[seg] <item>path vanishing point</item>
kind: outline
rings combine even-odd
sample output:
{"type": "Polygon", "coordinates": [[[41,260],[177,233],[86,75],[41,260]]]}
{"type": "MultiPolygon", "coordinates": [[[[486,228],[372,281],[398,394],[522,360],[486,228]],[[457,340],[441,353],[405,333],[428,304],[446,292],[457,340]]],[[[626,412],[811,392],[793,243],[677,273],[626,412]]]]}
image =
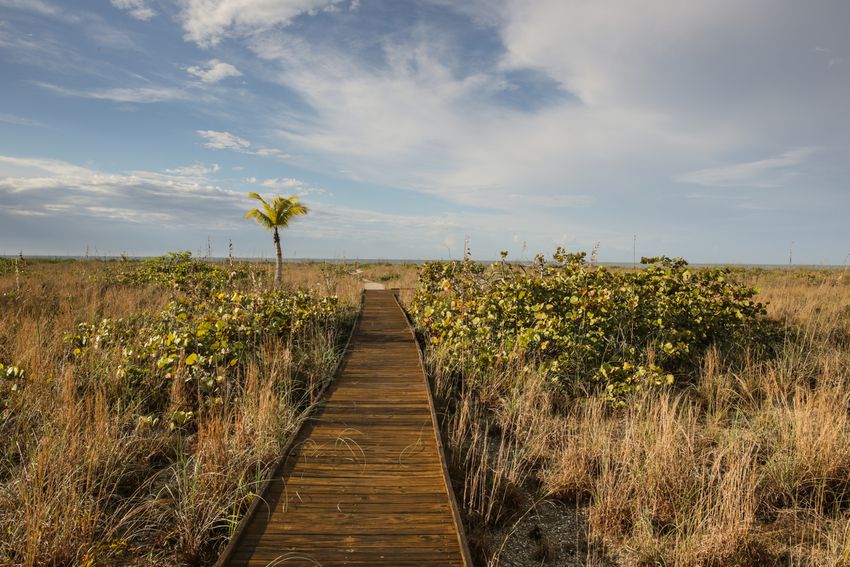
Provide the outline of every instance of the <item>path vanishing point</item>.
{"type": "Polygon", "coordinates": [[[261,496],[245,516],[218,563],[222,566],[325,566],[348,565],[428,566],[472,566],[447,472],[433,403],[413,333],[393,291],[365,290],[358,320],[341,369],[323,401],[296,435],[261,496]]]}

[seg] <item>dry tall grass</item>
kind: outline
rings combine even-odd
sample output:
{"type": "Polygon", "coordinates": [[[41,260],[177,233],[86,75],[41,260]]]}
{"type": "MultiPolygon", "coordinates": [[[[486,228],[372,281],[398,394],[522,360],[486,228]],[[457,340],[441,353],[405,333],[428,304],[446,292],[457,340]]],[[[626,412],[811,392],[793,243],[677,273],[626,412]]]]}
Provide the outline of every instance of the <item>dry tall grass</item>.
{"type": "MultiPolygon", "coordinates": [[[[115,263],[77,262],[58,264],[34,263],[18,282],[13,275],[0,276],[0,363],[22,367],[25,378],[13,380],[0,375],[0,535],[0,565],[187,565],[210,564],[231,533],[255,489],[335,367],[339,355],[338,336],[318,334],[296,348],[282,340],[268,340],[260,348],[224,404],[197,417],[197,426],[189,430],[173,429],[143,413],[116,373],[118,362],[105,351],[74,366],[65,354],[64,336],[76,323],[157,311],[170,299],[162,288],[117,286],[108,282],[115,263]]],[[[173,387],[170,405],[180,408],[186,389],[173,387]]],[[[307,276],[288,266],[291,279],[307,276]]]]}
{"type": "Polygon", "coordinates": [[[739,275],[762,289],[760,299],[769,302],[769,316],[783,325],[773,355],[730,358],[715,349],[706,354],[701,372],[687,385],[643,392],[621,409],[612,408],[602,397],[593,394],[566,399],[538,371],[520,366],[506,367],[486,375],[462,375],[446,365],[438,349],[430,351],[429,360],[438,395],[446,410],[446,437],[466,520],[483,563],[497,564],[502,543],[492,535],[513,539],[507,545],[520,545],[526,535],[510,528],[543,498],[578,504],[586,517],[587,550],[564,544],[548,557],[555,563],[571,560],[591,564],[713,566],[740,565],[850,565],[850,279],[843,271],[747,271],[739,275]]]}
{"type": "MultiPolygon", "coordinates": [[[[568,502],[586,518],[587,548],[563,540],[543,521],[539,561],[634,565],[850,565],[850,277],[844,271],[747,271],[738,276],[761,288],[771,316],[783,326],[774,356],[738,360],[712,349],[690,385],[642,393],[622,409],[613,409],[596,395],[565,398],[536,368],[514,365],[486,375],[460,375],[444,364],[437,349],[427,353],[439,400],[446,411],[445,426],[453,476],[469,530],[482,563],[497,564],[504,546],[518,546],[528,533],[514,528],[545,498],[568,502]]],[[[12,378],[0,380],[0,564],[117,564],[184,565],[210,562],[311,399],[301,400],[323,382],[336,360],[332,344],[318,336],[312,348],[294,351],[281,341],[270,341],[245,373],[233,402],[202,416],[194,432],[169,431],[121,400],[113,361],[98,358],[74,367],[64,357],[63,335],[77,323],[159,310],[168,299],[160,289],[114,286],[103,278],[114,266],[95,263],[28,266],[26,275],[0,274],[0,363],[18,365],[27,372],[22,390],[12,378]]],[[[363,278],[402,288],[415,286],[415,269],[396,265],[340,266],[317,264],[286,264],[285,281],[356,301],[363,278]]],[[[174,389],[172,405],[180,407],[181,389],[174,389]]],[[[271,276],[262,276],[248,285],[264,285],[271,276]]]]}

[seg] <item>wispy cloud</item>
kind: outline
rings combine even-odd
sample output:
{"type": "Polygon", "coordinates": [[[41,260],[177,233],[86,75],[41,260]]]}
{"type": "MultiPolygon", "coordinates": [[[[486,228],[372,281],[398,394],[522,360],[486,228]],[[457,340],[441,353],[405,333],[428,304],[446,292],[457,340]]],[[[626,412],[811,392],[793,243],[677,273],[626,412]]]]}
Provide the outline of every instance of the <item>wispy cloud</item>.
{"type": "Polygon", "coordinates": [[[247,152],[252,144],[249,141],[234,134],[227,132],[208,130],[197,130],[196,133],[201,137],[206,140],[204,144],[206,147],[214,149],[222,149],[231,150],[239,152],[247,152]]]}
{"type": "MultiPolygon", "coordinates": [[[[102,58],[93,58],[74,46],[69,45],[56,35],[48,31],[41,32],[37,36],[8,21],[0,20],[0,49],[4,50],[4,57],[11,61],[43,70],[55,77],[59,75],[89,78],[95,76],[103,80],[112,80],[129,74],[127,69],[102,58]]],[[[133,43],[126,34],[117,33],[114,29],[102,23],[89,22],[83,25],[94,41],[115,48],[122,48],[132,47],[133,43]]]]}
{"type": "Polygon", "coordinates": [[[793,168],[802,164],[818,151],[818,148],[809,147],[790,150],[766,159],[698,170],[678,176],[677,181],[712,187],[746,186],[759,187],[773,187],[781,185],[793,172],[793,168]]]}
{"type": "MultiPolygon", "coordinates": [[[[106,46],[121,49],[132,49],[137,47],[130,35],[125,31],[108,23],[103,17],[96,13],[83,10],[68,10],[58,5],[42,0],[0,0],[0,7],[4,6],[29,12],[55,20],[67,25],[72,25],[84,30],[88,39],[106,46]]],[[[53,41],[43,34],[39,34],[38,40],[34,45],[45,50],[50,49],[50,46],[44,47],[40,44],[53,41]]],[[[33,49],[26,40],[17,40],[20,47],[33,49]]]]}
{"type": "Polygon", "coordinates": [[[222,150],[228,150],[240,153],[255,155],[262,157],[273,157],[283,159],[287,159],[292,156],[276,148],[262,147],[255,147],[250,141],[229,132],[224,131],[204,130],[197,130],[196,134],[205,140],[204,146],[208,148],[222,150]]]}
{"type": "Polygon", "coordinates": [[[44,15],[55,15],[60,12],[59,8],[52,4],[43,0],[0,0],[0,6],[24,10],[37,13],[44,15]]]}
{"type": "MultiPolygon", "coordinates": [[[[653,113],[624,109],[590,109],[564,99],[528,112],[487,97],[505,81],[499,69],[465,68],[464,59],[443,30],[427,28],[409,39],[386,38],[381,45],[382,65],[339,50],[311,44],[280,30],[252,37],[249,45],[259,57],[280,67],[269,75],[297,93],[311,109],[299,117],[279,116],[277,133],[288,147],[295,147],[314,158],[328,161],[354,179],[398,186],[439,195],[459,203],[494,208],[510,208],[508,196],[520,190],[528,197],[523,206],[537,202],[552,205],[556,197],[570,204],[587,203],[588,198],[576,196],[579,178],[612,176],[613,170],[585,164],[602,156],[645,155],[648,146],[666,149],[675,146],[653,113]]],[[[684,140],[675,141],[682,151],[689,146],[684,140]]]]}
{"type": "Polygon", "coordinates": [[[276,157],[282,159],[287,159],[292,157],[291,155],[279,149],[275,148],[269,148],[259,148],[253,152],[256,155],[263,157],[276,157]]]}
{"type": "MultiPolygon", "coordinates": [[[[847,210],[848,124],[844,117],[850,80],[845,39],[850,3],[834,2],[812,11],[801,3],[786,2],[781,10],[764,10],[767,0],[695,2],[608,0],[498,0],[374,2],[315,0],[114,0],[117,9],[93,10],[82,0],[0,0],[0,56],[10,71],[5,86],[14,100],[24,100],[36,89],[108,103],[83,105],[97,124],[122,123],[122,132],[138,132],[141,144],[160,131],[174,132],[166,144],[150,144],[143,161],[160,176],[122,171],[120,179],[136,176],[148,187],[176,183],[217,186],[229,177],[258,176],[254,182],[232,181],[244,190],[300,192],[319,184],[335,192],[338,198],[310,197],[316,214],[343,203],[405,219],[422,212],[429,220],[451,210],[454,224],[437,232],[415,224],[400,225],[362,214],[375,251],[402,241],[412,251],[420,239],[441,254],[448,236],[458,245],[470,233],[482,254],[497,252],[513,233],[538,251],[566,238],[615,241],[630,259],[634,233],[649,247],[650,234],[677,233],[656,251],[716,255],[717,217],[734,219],[754,191],[720,191],[717,187],[784,187],[771,193],[771,212],[723,232],[730,240],[756,230],[781,240],[792,227],[781,211],[794,211],[821,235],[842,230],[838,212],[847,210]],[[149,26],[131,20],[133,11],[149,9],[162,15],[149,26]],[[209,171],[216,160],[226,173],[209,171]]],[[[4,108],[6,131],[25,117],[61,126],[71,141],[91,130],[89,116],[75,115],[80,105],[48,96],[55,105],[41,113],[21,104],[4,108]]],[[[34,187],[57,192],[76,172],[20,172],[6,202],[34,187]]],[[[90,140],[91,156],[108,156],[112,164],[134,159],[120,131],[90,140]]],[[[50,147],[71,163],[78,152],[54,140],[56,131],[30,129],[25,147],[50,147]]],[[[96,205],[93,191],[109,184],[85,183],[90,206],[132,210],[108,194],[96,205]]],[[[335,240],[322,237],[328,255],[335,241],[350,249],[352,239],[341,230],[335,240]]],[[[16,236],[8,227],[0,242],[16,236]]]]}
{"type": "Polygon", "coordinates": [[[0,155],[0,203],[17,215],[66,217],[70,214],[137,223],[179,222],[199,226],[238,226],[236,217],[227,212],[244,201],[243,193],[219,186],[207,177],[209,173],[217,171],[217,167],[194,166],[162,172],[134,171],[111,173],[58,160],[38,158],[26,158],[0,155]]]}
{"type": "Polygon", "coordinates": [[[181,16],[186,38],[203,46],[214,45],[227,35],[249,35],[258,31],[286,24],[302,14],[310,14],[329,9],[343,0],[218,0],[212,4],[207,0],[186,0],[181,16]]]}
{"type": "Polygon", "coordinates": [[[231,64],[223,62],[217,59],[210,59],[205,66],[191,66],[186,69],[189,74],[196,77],[205,83],[215,83],[220,81],[229,77],[237,77],[243,75],[236,67],[231,64]]]}
{"type": "Polygon", "coordinates": [[[306,185],[303,181],[292,178],[274,178],[258,181],[261,186],[275,190],[294,189],[300,189],[305,187],[306,185]]]}
{"type": "Polygon", "coordinates": [[[131,17],[143,21],[147,21],[153,18],[157,15],[156,11],[149,7],[146,0],[110,0],[112,5],[117,8],[128,12],[131,17]]]}
{"type": "MultiPolygon", "coordinates": [[[[243,192],[217,185],[204,171],[215,167],[201,166],[175,168],[169,172],[132,171],[112,173],[59,160],[0,155],[0,216],[53,218],[59,227],[64,223],[79,223],[81,219],[136,225],[136,230],[178,226],[201,230],[243,230],[265,245],[267,241],[237,212],[251,207],[243,192]]],[[[353,254],[363,254],[352,242],[366,241],[378,243],[386,239],[387,230],[399,231],[404,234],[394,245],[411,247],[412,251],[425,257],[423,237],[429,242],[440,242],[448,231],[460,233],[471,222],[480,222],[482,217],[455,212],[448,214],[397,214],[311,201],[312,213],[291,228],[289,243],[294,235],[321,242],[340,240],[349,243],[348,251],[353,254]]],[[[328,194],[294,178],[246,180],[267,189],[285,188],[301,194],[311,192],[321,196],[328,194]]]]}
{"type": "Polygon", "coordinates": [[[181,175],[200,176],[212,173],[216,173],[220,170],[220,166],[217,164],[211,164],[209,167],[203,164],[197,163],[191,166],[185,166],[173,168],[168,168],[164,170],[165,173],[177,175],[181,175]]]}
{"type": "Polygon", "coordinates": [[[48,127],[44,123],[23,117],[7,113],[0,113],[0,122],[24,126],[28,126],[41,127],[41,128],[48,127]]]}
{"type": "Polygon", "coordinates": [[[277,193],[284,192],[293,193],[300,196],[315,195],[333,196],[333,193],[322,188],[313,186],[303,180],[287,177],[281,178],[258,179],[255,177],[251,177],[244,180],[247,184],[258,185],[264,189],[268,189],[277,193]]]}
{"type": "Polygon", "coordinates": [[[111,101],[122,103],[134,103],[145,104],[179,100],[186,100],[190,98],[189,94],[181,89],[169,87],[119,87],[87,90],[73,89],[49,83],[35,81],[33,84],[60,95],[111,101]]]}

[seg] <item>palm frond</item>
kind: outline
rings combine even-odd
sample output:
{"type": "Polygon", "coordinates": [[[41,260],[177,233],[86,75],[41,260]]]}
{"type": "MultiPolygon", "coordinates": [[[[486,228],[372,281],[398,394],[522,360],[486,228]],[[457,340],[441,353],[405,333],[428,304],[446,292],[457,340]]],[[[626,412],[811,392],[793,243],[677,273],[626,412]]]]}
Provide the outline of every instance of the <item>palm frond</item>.
{"type": "Polygon", "coordinates": [[[258,200],[264,204],[262,205],[268,206],[268,204],[264,198],[258,193],[254,192],[248,192],[247,196],[258,200]]]}
{"type": "Polygon", "coordinates": [[[267,215],[263,212],[258,209],[253,209],[246,214],[244,218],[253,218],[259,225],[271,230],[276,226],[272,219],[267,215]]]}
{"type": "Polygon", "coordinates": [[[258,200],[263,204],[262,209],[254,209],[246,214],[246,218],[254,218],[260,225],[272,230],[276,227],[281,228],[287,227],[292,218],[309,213],[309,208],[300,202],[297,196],[284,197],[277,195],[270,203],[257,193],[251,192],[248,196],[258,200]]]}
{"type": "Polygon", "coordinates": [[[273,202],[278,212],[278,219],[280,226],[287,227],[289,223],[294,217],[307,214],[309,210],[307,206],[300,203],[297,196],[292,195],[288,198],[283,198],[279,197],[273,202]]]}

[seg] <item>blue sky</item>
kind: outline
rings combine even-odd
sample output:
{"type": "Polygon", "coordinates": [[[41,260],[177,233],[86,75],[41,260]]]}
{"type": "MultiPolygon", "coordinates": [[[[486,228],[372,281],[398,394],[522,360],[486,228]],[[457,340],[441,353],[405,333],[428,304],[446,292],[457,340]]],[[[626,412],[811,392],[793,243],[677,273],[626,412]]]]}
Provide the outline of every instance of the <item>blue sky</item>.
{"type": "Polygon", "coordinates": [[[117,254],[146,255],[184,249],[224,254],[230,238],[238,255],[272,256],[271,238],[242,217],[250,207],[245,192],[299,194],[313,212],[294,222],[283,238],[287,257],[458,258],[468,234],[474,257],[493,258],[506,249],[518,260],[557,247],[588,251],[598,242],[600,261],[631,261],[635,234],[638,255],[683,256],[694,262],[786,263],[792,241],[796,262],[843,264],[850,251],[850,3],[840,0],[599,1],[541,0],[401,1],[341,0],[0,0],[0,254],[117,254]]]}

